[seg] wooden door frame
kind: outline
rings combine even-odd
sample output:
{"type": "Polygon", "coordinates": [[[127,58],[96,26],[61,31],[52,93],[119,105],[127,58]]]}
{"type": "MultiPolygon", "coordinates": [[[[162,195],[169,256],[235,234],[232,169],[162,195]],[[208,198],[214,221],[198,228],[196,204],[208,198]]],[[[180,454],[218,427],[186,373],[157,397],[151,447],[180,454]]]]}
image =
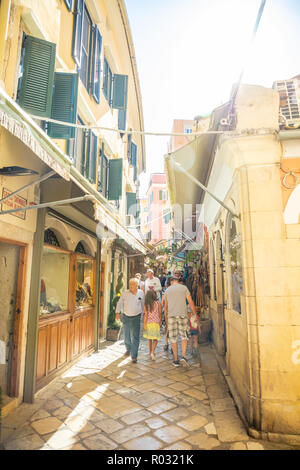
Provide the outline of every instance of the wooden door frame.
{"type": "Polygon", "coordinates": [[[27,263],[28,255],[28,245],[24,243],[17,241],[0,237],[0,243],[5,243],[11,245],[18,246],[20,250],[18,260],[18,268],[16,294],[16,301],[14,315],[13,340],[11,361],[11,365],[8,389],[8,395],[12,397],[17,397],[20,383],[20,373],[21,357],[24,316],[24,303],[26,280],[27,263]]]}
{"type": "Polygon", "coordinates": [[[105,262],[101,262],[100,275],[100,292],[99,313],[99,336],[101,339],[104,335],[104,290],[105,284],[104,286],[105,280],[105,272],[106,264],[105,262]]]}

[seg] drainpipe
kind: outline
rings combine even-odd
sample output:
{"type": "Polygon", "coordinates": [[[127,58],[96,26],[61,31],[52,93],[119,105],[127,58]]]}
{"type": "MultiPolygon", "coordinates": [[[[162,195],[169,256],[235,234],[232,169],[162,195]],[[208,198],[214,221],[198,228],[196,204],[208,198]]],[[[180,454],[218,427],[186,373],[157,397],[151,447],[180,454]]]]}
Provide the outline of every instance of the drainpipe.
{"type": "Polygon", "coordinates": [[[0,84],[4,77],[4,60],[5,48],[7,37],[9,21],[10,12],[11,4],[11,0],[1,0],[0,9],[0,62],[1,66],[0,71],[0,84]]]}

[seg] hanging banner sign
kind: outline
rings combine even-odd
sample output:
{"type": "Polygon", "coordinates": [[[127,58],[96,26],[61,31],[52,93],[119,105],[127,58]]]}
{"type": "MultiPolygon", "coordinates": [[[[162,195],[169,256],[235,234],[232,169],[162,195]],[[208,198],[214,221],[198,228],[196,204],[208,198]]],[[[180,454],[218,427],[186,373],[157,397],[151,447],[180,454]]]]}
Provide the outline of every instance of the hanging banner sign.
{"type": "MultiPolygon", "coordinates": [[[[1,210],[3,211],[12,209],[16,209],[27,206],[27,200],[17,195],[15,195],[3,203],[1,205],[1,210]]],[[[26,218],[26,211],[22,211],[10,214],[23,220],[27,219],[26,218]]],[[[2,198],[4,198],[12,193],[13,192],[3,187],[2,198]]]]}

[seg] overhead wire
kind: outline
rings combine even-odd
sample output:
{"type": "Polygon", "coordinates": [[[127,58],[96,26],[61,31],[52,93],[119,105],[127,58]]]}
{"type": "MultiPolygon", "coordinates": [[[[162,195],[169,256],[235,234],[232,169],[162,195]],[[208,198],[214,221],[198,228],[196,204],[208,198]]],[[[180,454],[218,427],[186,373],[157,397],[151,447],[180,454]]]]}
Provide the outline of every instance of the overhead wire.
{"type": "Polygon", "coordinates": [[[90,130],[95,129],[125,134],[149,135],[156,136],[181,136],[190,137],[208,134],[218,134],[231,133],[231,131],[218,131],[214,130],[206,131],[198,131],[190,133],[180,132],[176,133],[168,132],[153,132],[137,130],[121,130],[117,128],[106,127],[97,125],[89,125],[81,124],[66,122],[46,117],[37,116],[30,113],[31,118],[41,121],[45,121],[51,123],[74,128],[90,130]]]}

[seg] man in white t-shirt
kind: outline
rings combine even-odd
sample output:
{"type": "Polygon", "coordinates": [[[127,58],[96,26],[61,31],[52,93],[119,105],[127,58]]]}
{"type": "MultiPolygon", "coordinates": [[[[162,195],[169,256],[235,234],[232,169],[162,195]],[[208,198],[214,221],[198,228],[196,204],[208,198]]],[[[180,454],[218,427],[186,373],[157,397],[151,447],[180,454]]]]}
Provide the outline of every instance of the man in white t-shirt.
{"type": "Polygon", "coordinates": [[[196,316],[196,309],[190,293],[187,287],[179,283],[180,278],[178,273],[175,273],[171,278],[171,286],[166,289],[164,296],[164,310],[170,342],[172,347],[173,355],[173,364],[175,367],[179,366],[177,338],[179,333],[181,340],[182,357],[181,361],[184,365],[189,367],[189,364],[186,358],[187,347],[190,327],[189,324],[189,319],[192,313],[188,312],[187,303],[190,307],[191,312],[196,316]]]}
{"type": "Polygon", "coordinates": [[[145,281],[145,294],[146,294],[148,290],[154,290],[156,293],[158,298],[159,298],[162,288],[159,278],[155,277],[152,269],[148,269],[147,272],[147,277],[145,281]]]}

